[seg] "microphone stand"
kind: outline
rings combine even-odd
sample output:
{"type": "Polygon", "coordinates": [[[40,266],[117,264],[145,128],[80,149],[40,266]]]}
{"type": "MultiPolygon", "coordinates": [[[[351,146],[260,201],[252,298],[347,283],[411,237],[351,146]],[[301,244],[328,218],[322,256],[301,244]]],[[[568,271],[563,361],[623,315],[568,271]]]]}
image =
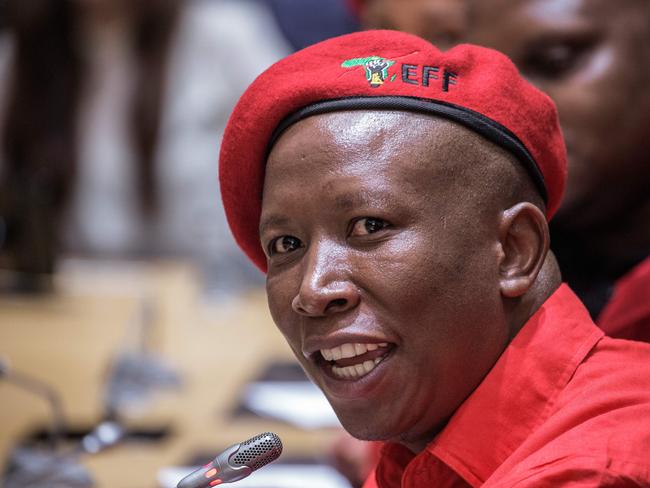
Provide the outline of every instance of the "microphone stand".
{"type": "Polygon", "coordinates": [[[30,376],[10,369],[5,361],[0,360],[0,378],[46,400],[49,406],[52,420],[49,438],[49,449],[41,449],[30,447],[18,447],[12,452],[2,484],[3,488],[27,488],[31,486],[42,488],[91,488],[95,485],[88,471],[76,461],[82,453],[95,453],[118,442],[124,435],[123,430],[117,424],[111,425],[100,424],[96,429],[85,437],[80,444],[68,452],[62,452],[63,435],[67,429],[61,401],[58,395],[50,386],[30,376]]]}
{"type": "Polygon", "coordinates": [[[48,403],[52,420],[50,434],[50,443],[53,451],[57,451],[60,447],[63,433],[66,429],[65,417],[60,399],[54,390],[48,385],[41,381],[29,376],[11,369],[6,362],[0,359],[0,378],[21,388],[43,399],[48,403]]]}

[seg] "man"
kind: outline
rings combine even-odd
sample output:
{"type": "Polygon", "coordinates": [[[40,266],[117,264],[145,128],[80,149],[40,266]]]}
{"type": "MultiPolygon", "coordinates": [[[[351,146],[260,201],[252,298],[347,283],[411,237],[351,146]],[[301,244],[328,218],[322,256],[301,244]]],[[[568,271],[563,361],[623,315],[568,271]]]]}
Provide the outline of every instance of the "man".
{"type": "Polygon", "coordinates": [[[301,51],[272,66],[247,90],[232,115],[222,143],[220,175],[224,205],[235,238],[254,263],[266,273],[270,313],[310,378],[322,389],[346,430],[359,439],[386,441],[377,470],[367,481],[366,487],[493,486],[646,486],[650,481],[650,345],[606,338],[561,278],[558,266],[549,249],[548,221],[558,209],[566,177],[565,151],[553,102],[521,78],[508,58],[494,51],[466,45],[444,53],[420,38],[399,32],[375,31],[334,38],[301,51]]]}
{"type": "Polygon", "coordinates": [[[598,324],[611,336],[650,341],[650,149],[650,62],[650,6],[647,0],[575,0],[356,0],[363,23],[367,28],[391,28],[419,35],[441,47],[449,47],[460,42],[469,42],[494,48],[508,55],[531,82],[550,95],[557,104],[568,149],[569,176],[565,198],[552,227],[554,244],[565,278],[583,300],[598,324]]]}

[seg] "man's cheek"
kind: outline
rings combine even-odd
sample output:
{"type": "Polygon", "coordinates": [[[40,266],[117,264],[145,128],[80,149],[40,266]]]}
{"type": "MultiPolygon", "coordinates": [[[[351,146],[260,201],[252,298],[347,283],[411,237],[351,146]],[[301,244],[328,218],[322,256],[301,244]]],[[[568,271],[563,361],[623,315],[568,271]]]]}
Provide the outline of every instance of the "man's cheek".
{"type": "Polygon", "coordinates": [[[267,287],[269,309],[273,320],[278,330],[283,336],[295,354],[297,355],[297,348],[299,348],[299,331],[296,323],[297,315],[292,311],[291,304],[291,300],[286,296],[274,292],[271,287],[267,287]]]}
{"type": "Polygon", "coordinates": [[[291,300],[293,298],[281,281],[275,278],[267,278],[266,288],[267,294],[267,299],[270,312],[275,323],[280,327],[281,321],[286,321],[287,315],[291,313],[291,300]]]}
{"type": "Polygon", "coordinates": [[[291,321],[292,317],[286,311],[283,313],[275,313],[271,311],[272,317],[278,331],[282,334],[292,350],[296,353],[296,350],[299,346],[299,332],[296,325],[291,321]]]}

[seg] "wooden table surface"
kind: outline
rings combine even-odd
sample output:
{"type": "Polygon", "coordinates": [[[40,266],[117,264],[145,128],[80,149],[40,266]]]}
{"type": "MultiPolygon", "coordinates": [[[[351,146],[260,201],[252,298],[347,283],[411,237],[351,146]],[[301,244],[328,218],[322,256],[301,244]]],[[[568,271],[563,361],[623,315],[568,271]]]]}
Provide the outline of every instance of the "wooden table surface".
{"type": "MultiPolygon", "coordinates": [[[[171,434],[158,442],[129,442],[97,455],[84,458],[83,464],[90,469],[99,487],[116,488],[156,487],[156,474],[160,468],[181,463],[198,451],[213,452],[267,430],[276,431],[284,441],[286,456],[320,456],[337,434],[336,430],[305,431],[288,425],[254,417],[231,417],[242,387],[257,376],[271,361],[292,359],[292,354],[269,317],[263,289],[223,303],[208,303],[201,297],[195,276],[189,267],[176,263],[97,263],[72,261],[57,274],[55,294],[39,297],[0,296],[0,356],[15,369],[49,384],[60,394],[68,423],[74,427],[90,427],[100,420],[103,410],[102,397],[109,364],[121,348],[128,347],[130,332],[144,302],[154,308],[151,348],[182,376],[184,384],[180,390],[161,393],[154,398],[146,414],[135,412],[127,418],[129,427],[144,430],[165,427],[171,429],[171,434]]],[[[0,462],[4,463],[11,447],[35,428],[48,426],[50,415],[45,402],[7,382],[0,382],[0,462]]]]}

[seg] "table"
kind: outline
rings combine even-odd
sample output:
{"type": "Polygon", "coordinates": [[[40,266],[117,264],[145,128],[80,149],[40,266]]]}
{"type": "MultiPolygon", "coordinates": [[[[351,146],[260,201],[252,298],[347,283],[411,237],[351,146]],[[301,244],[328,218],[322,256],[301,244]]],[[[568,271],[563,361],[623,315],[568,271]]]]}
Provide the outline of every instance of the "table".
{"type": "MultiPolygon", "coordinates": [[[[144,413],[133,412],[125,421],[130,428],[142,431],[169,430],[168,436],[154,442],[129,442],[83,460],[101,487],[139,488],[156,486],[156,474],[162,467],[181,464],[198,452],[217,452],[224,447],[268,430],[279,433],[285,445],[285,456],[321,456],[338,432],[334,429],[306,431],[281,423],[254,417],[231,417],[241,389],[271,361],[292,359],[292,354],[269,317],[263,289],[225,302],[208,303],[202,299],[196,275],[188,265],[175,262],[101,262],[70,260],[55,276],[55,293],[38,297],[0,296],[0,357],[7,359],[13,368],[49,384],[60,394],[70,427],[86,428],[97,423],[103,415],[103,386],[108,367],[118,350],[134,346],[130,333],[145,303],[155,311],[151,323],[150,348],[183,377],[182,389],[158,394],[144,413]]],[[[45,402],[11,384],[0,381],[0,459],[4,463],[11,447],[35,428],[48,426],[49,412],[45,402]]]]}

